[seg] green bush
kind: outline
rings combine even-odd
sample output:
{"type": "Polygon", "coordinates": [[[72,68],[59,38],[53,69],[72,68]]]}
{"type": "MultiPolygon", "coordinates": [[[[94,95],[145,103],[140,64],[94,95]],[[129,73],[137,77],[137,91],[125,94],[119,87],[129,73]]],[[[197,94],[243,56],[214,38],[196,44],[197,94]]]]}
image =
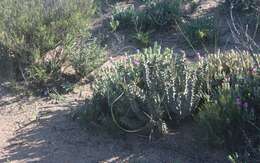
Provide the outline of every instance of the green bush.
{"type": "Polygon", "coordinates": [[[106,68],[100,73],[100,77],[96,80],[93,86],[94,90],[93,98],[91,102],[84,111],[83,114],[87,119],[96,121],[102,124],[112,124],[106,121],[114,122],[114,125],[125,131],[129,132],[146,131],[159,133],[163,133],[167,132],[167,125],[170,120],[177,122],[191,116],[193,111],[196,109],[200,99],[199,95],[201,91],[202,85],[201,81],[195,76],[200,72],[192,69],[185,61],[185,55],[174,55],[170,49],[166,49],[163,53],[160,46],[156,45],[152,48],[146,49],[141,53],[139,53],[132,57],[126,56],[125,60],[120,62],[114,62],[112,68],[106,68]]]}
{"type": "Polygon", "coordinates": [[[176,21],[180,21],[182,16],[181,9],[180,9],[182,2],[182,0],[167,1],[160,1],[156,3],[151,3],[146,10],[147,16],[151,22],[147,25],[151,25],[157,27],[166,27],[175,24],[176,21]]]}
{"type": "MultiPolygon", "coordinates": [[[[198,114],[199,120],[200,128],[207,132],[203,132],[210,144],[215,145],[221,146],[226,145],[230,148],[237,149],[238,145],[244,145],[245,142],[244,138],[243,131],[249,129],[249,124],[254,123],[256,118],[254,110],[250,110],[252,109],[247,102],[243,102],[239,97],[234,95],[230,88],[227,86],[225,86],[229,88],[224,88],[218,91],[215,95],[216,96],[213,101],[206,103],[203,108],[198,114]],[[239,102],[242,105],[238,105],[239,102]]],[[[252,128],[255,126],[251,126],[252,128]]]]}
{"type": "MultiPolygon", "coordinates": [[[[234,75],[242,74],[246,75],[247,74],[252,70],[250,69],[254,69],[255,62],[251,55],[246,52],[239,52],[231,51],[231,52],[216,54],[209,55],[203,64],[206,64],[208,77],[208,80],[211,81],[211,87],[213,87],[219,85],[224,82],[227,78],[228,79],[234,75]]],[[[259,56],[255,56],[258,62],[260,61],[260,60],[259,56]]]]}
{"type": "MultiPolygon", "coordinates": [[[[237,152],[249,158],[241,158],[249,160],[254,159],[259,156],[260,124],[260,112],[258,108],[260,108],[259,102],[260,96],[260,69],[255,66],[254,61],[250,55],[243,52],[239,53],[233,53],[235,52],[227,54],[216,54],[208,57],[206,62],[207,66],[209,84],[211,88],[210,98],[208,98],[198,114],[198,121],[204,137],[211,145],[218,146],[224,146],[233,152],[237,152]]],[[[256,57],[259,63],[260,58],[256,57]]]]}
{"type": "Polygon", "coordinates": [[[81,77],[83,77],[87,76],[90,72],[94,70],[106,61],[106,56],[105,49],[101,47],[95,38],[91,40],[81,40],[78,44],[77,42],[72,45],[69,49],[70,59],[70,61],[77,74],[81,77]]]}
{"type": "Polygon", "coordinates": [[[71,38],[87,34],[91,16],[92,16],[95,10],[92,0],[82,1],[84,0],[74,1],[29,0],[20,1],[18,0],[2,0],[0,3],[0,38],[4,45],[10,49],[13,53],[13,59],[17,66],[19,66],[20,70],[26,70],[25,74],[30,74],[30,77],[40,80],[47,73],[60,70],[61,64],[60,62],[65,58],[64,53],[57,53],[49,59],[53,63],[49,63],[46,59],[48,52],[59,47],[66,50],[66,44],[71,38]],[[55,70],[50,69],[48,68],[53,68],[54,65],[55,70]],[[38,74],[35,77],[34,73],[38,74]]]}
{"type": "Polygon", "coordinates": [[[237,11],[249,12],[256,11],[258,8],[259,10],[260,5],[259,7],[260,4],[256,2],[258,1],[256,0],[225,0],[225,4],[228,6],[234,5],[233,6],[234,8],[232,9],[235,9],[237,11]]]}
{"type": "Polygon", "coordinates": [[[187,22],[187,23],[184,24],[183,28],[184,32],[183,33],[188,42],[192,44],[192,46],[199,46],[213,44],[215,43],[216,34],[215,21],[214,17],[212,16],[209,16],[205,17],[200,17],[187,22]]]}
{"type": "Polygon", "coordinates": [[[10,52],[8,52],[8,48],[6,48],[0,41],[0,79],[1,77],[0,82],[4,79],[5,81],[5,79],[9,79],[13,78],[13,75],[14,71],[12,67],[13,67],[13,64],[12,59],[10,55],[6,55],[10,52]]]}
{"type": "Polygon", "coordinates": [[[140,11],[136,10],[133,5],[132,5],[125,7],[116,6],[113,12],[112,19],[111,17],[111,22],[119,21],[118,29],[124,29],[126,26],[128,29],[144,31],[156,29],[162,27],[167,27],[173,25],[176,21],[180,21],[182,16],[180,7],[181,5],[182,0],[167,1],[167,0],[166,1],[162,1],[146,2],[145,5],[144,9],[140,11]]]}
{"type": "Polygon", "coordinates": [[[112,15],[112,20],[115,21],[119,22],[118,28],[122,28],[121,29],[128,27],[127,28],[130,26],[133,26],[133,20],[136,15],[136,13],[135,9],[133,5],[128,5],[130,6],[123,7],[116,5],[113,10],[112,15]]]}
{"type": "Polygon", "coordinates": [[[260,136],[259,138],[260,133],[259,126],[260,128],[259,118],[259,104],[257,104],[258,108],[254,108],[255,104],[259,102],[260,94],[259,88],[260,80],[254,85],[250,85],[250,89],[255,88],[257,96],[247,99],[243,98],[248,94],[244,94],[242,85],[235,85],[241,88],[234,89],[231,85],[231,87],[227,85],[225,86],[217,92],[215,92],[215,97],[211,101],[206,103],[202,109],[198,114],[198,121],[200,128],[203,132],[203,136],[211,145],[218,146],[223,146],[232,152],[236,152],[240,154],[240,159],[253,160],[259,158],[259,154],[260,142],[259,144],[260,136]]]}
{"type": "Polygon", "coordinates": [[[147,47],[149,45],[151,41],[150,40],[150,33],[146,32],[137,32],[134,36],[134,37],[139,45],[142,47],[147,47]]]}

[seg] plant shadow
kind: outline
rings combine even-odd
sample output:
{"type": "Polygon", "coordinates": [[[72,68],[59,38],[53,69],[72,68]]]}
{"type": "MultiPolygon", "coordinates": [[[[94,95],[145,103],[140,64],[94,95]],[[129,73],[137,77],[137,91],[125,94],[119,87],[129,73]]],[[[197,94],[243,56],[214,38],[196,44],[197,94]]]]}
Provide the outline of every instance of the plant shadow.
{"type": "Polygon", "coordinates": [[[186,162],[201,162],[213,160],[216,162],[225,162],[224,155],[216,151],[209,150],[206,148],[200,148],[194,141],[191,133],[193,132],[192,127],[187,126],[162,138],[149,142],[147,138],[142,138],[137,135],[131,135],[119,137],[115,137],[113,134],[99,131],[90,125],[90,126],[83,128],[78,122],[73,120],[72,114],[74,111],[70,109],[73,104],[69,104],[67,105],[57,105],[41,107],[36,119],[23,124],[15,133],[13,137],[8,140],[8,145],[3,148],[5,152],[4,157],[0,157],[0,162],[35,162],[62,163],[66,162],[70,163],[101,162],[169,162],[177,161],[186,162]]]}

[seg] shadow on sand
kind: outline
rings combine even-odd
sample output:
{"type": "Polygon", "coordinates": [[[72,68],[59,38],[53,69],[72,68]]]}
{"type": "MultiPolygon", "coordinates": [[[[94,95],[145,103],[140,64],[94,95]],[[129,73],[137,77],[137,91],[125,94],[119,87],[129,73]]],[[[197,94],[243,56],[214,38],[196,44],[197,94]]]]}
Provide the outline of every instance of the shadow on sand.
{"type": "Polygon", "coordinates": [[[8,139],[8,146],[4,147],[5,155],[0,161],[1,162],[26,162],[61,163],[81,163],[104,162],[129,162],[129,160],[135,162],[173,162],[177,161],[186,162],[206,162],[210,161],[217,162],[223,162],[224,157],[217,152],[210,151],[206,148],[201,148],[195,144],[191,136],[191,130],[183,129],[173,134],[171,134],[153,142],[148,142],[148,140],[134,135],[127,136],[123,136],[119,138],[101,131],[98,131],[92,127],[83,129],[78,122],[73,121],[71,117],[71,109],[67,106],[51,106],[42,108],[37,119],[26,124],[16,131],[13,138],[8,139]]]}

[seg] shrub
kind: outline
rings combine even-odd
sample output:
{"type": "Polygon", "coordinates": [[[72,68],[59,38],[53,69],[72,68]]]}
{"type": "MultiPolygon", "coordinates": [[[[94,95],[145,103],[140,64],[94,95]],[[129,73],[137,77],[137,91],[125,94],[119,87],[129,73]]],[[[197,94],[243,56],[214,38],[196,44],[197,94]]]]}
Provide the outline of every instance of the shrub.
{"type": "Polygon", "coordinates": [[[246,125],[247,122],[255,122],[255,116],[254,112],[247,102],[243,102],[239,97],[234,95],[230,88],[227,86],[225,86],[229,88],[224,88],[217,92],[213,101],[205,104],[201,112],[198,113],[200,126],[208,132],[203,132],[206,136],[209,142],[213,145],[228,145],[229,149],[230,148],[238,147],[236,146],[240,144],[237,142],[244,143],[245,140],[240,141],[243,137],[243,130],[247,128],[246,125]],[[239,106],[238,103],[242,103],[239,106]]]}
{"type": "MultiPolygon", "coordinates": [[[[232,53],[228,54],[221,54],[210,56],[207,61],[208,78],[212,89],[209,100],[204,105],[198,115],[198,122],[206,139],[210,144],[220,146],[225,146],[233,152],[237,152],[240,154],[248,154],[242,157],[249,157],[241,159],[254,159],[259,156],[259,149],[260,145],[259,142],[260,138],[259,136],[260,132],[259,127],[260,127],[259,114],[260,84],[260,73],[259,68],[256,67],[251,56],[245,53],[232,53]]],[[[259,62],[260,58],[256,57],[259,62]]]]}
{"type": "Polygon", "coordinates": [[[256,0],[225,0],[225,4],[228,6],[233,5],[234,9],[237,11],[249,12],[256,11],[258,8],[259,10],[260,5],[259,7],[260,4],[256,2],[258,1],[256,0]]]}
{"type": "Polygon", "coordinates": [[[48,52],[59,47],[63,50],[66,45],[66,42],[70,39],[79,35],[82,35],[87,33],[89,22],[90,24],[90,18],[94,11],[94,7],[91,0],[87,1],[80,0],[78,1],[63,1],[41,0],[26,0],[22,2],[18,0],[4,0],[0,2],[0,36],[3,43],[6,46],[13,52],[15,65],[19,65],[20,69],[28,71],[30,75],[33,75],[33,78],[43,77],[44,73],[52,72],[60,69],[60,63],[58,64],[65,56],[61,53],[56,53],[49,58],[51,60],[56,63],[55,70],[49,70],[55,64],[45,60],[47,56],[45,55],[51,55],[48,52]],[[40,72],[38,77],[32,74],[40,72]]]}
{"type": "Polygon", "coordinates": [[[146,11],[149,19],[150,19],[150,21],[149,25],[151,25],[157,27],[169,26],[175,24],[176,21],[180,21],[181,19],[182,14],[181,13],[181,8],[180,10],[182,0],[167,1],[167,0],[165,1],[160,1],[156,3],[151,3],[148,7],[146,11]]]}
{"type": "Polygon", "coordinates": [[[124,61],[118,62],[114,62],[112,67],[104,69],[100,74],[100,78],[96,80],[93,86],[94,90],[93,98],[89,106],[87,106],[83,114],[90,120],[94,120],[103,124],[107,124],[106,120],[113,121],[116,126],[127,132],[148,131],[150,132],[163,133],[167,132],[167,120],[172,120],[176,122],[189,117],[196,108],[200,99],[199,95],[200,89],[202,84],[195,74],[200,72],[191,69],[185,61],[184,55],[173,55],[172,50],[166,49],[163,53],[160,46],[156,45],[152,48],[146,49],[143,52],[131,57],[126,57],[124,61]]]}
{"type": "Polygon", "coordinates": [[[0,41],[0,79],[1,77],[0,81],[1,83],[2,79],[8,79],[13,78],[13,71],[12,66],[13,68],[13,63],[10,55],[6,55],[10,52],[8,52],[8,48],[6,48],[0,41]]]}
{"type": "Polygon", "coordinates": [[[113,32],[114,32],[118,29],[119,25],[119,21],[114,19],[113,16],[110,21],[110,27],[112,31],[113,32]]]}
{"type": "Polygon", "coordinates": [[[184,32],[183,32],[188,42],[189,42],[193,45],[191,46],[200,46],[204,45],[213,44],[215,40],[216,32],[215,24],[215,20],[213,16],[209,16],[205,17],[200,17],[192,20],[186,23],[183,28],[184,30],[184,32]]]}
{"type": "Polygon", "coordinates": [[[127,27],[128,28],[129,26],[133,26],[133,20],[136,15],[136,12],[133,5],[128,5],[130,6],[123,7],[116,5],[113,10],[112,14],[112,18],[111,20],[115,22],[119,22],[119,24],[117,26],[122,29],[127,27]]]}
{"type": "Polygon", "coordinates": [[[146,32],[137,32],[134,37],[138,43],[139,43],[141,47],[147,47],[150,43],[151,42],[150,39],[150,33],[146,32]]]}
{"type": "Polygon", "coordinates": [[[101,47],[95,38],[91,40],[81,40],[78,44],[77,42],[73,44],[70,48],[69,52],[70,56],[70,61],[77,74],[81,77],[85,77],[87,75],[92,71],[98,67],[105,62],[106,58],[105,49],[101,47]]]}
{"type": "Polygon", "coordinates": [[[182,0],[175,0],[173,1],[158,1],[148,2],[144,3],[146,4],[143,10],[136,10],[133,5],[130,5],[126,7],[116,6],[113,12],[113,13],[110,24],[113,24],[118,21],[119,23],[119,29],[124,29],[125,27],[136,30],[140,30],[143,32],[150,30],[156,29],[160,27],[167,27],[173,25],[176,21],[180,21],[181,19],[181,12],[180,8],[182,0]]]}
{"type": "Polygon", "coordinates": [[[252,160],[253,159],[259,158],[259,149],[260,145],[259,142],[260,138],[259,136],[260,132],[259,128],[260,126],[259,122],[259,118],[258,108],[254,108],[254,103],[251,101],[258,102],[255,98],[259,99],[260,95],[259,86],[259,79],[257,85],[251,85],[251,88],[257,89],[257,96],[251,99],[244,100],[243,96],[244,94],[240,94],[242,90],[239,88],[234,90],[233,87],[226,86],[216,93],[214,100],[211,101],[205,104],[203,108],[198,115],[199,123],[200,127],[203,131],[204,138],[212,145],[216,146],[224,146],[232,152],[237,152],[241,155],[242,159],[252,160]]]}
{"type": "MultiPolygon", "coordinates": [[[[207,64],[207,74],[209,75],[208,80],[212,82],[212,87],[215,85],[220,85],[227,79],[231,78],[235,75],[244,74],[244,75],[248,74],[251,70],[255,68],[255,62],[251,55],[246,52],[241,51],[239,52],[233,51],[222,54],[215,54],[209,55],[203,64],[207,64]]],[[[259,62],[260,60],[259,56],[256,56],[257,61],[259,62]]]]}

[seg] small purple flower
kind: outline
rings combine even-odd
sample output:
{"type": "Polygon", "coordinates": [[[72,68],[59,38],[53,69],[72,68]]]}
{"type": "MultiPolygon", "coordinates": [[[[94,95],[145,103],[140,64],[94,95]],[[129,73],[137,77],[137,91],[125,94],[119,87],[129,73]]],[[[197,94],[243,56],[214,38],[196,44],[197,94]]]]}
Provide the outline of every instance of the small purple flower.
{"type": "Polygon", "coordinates": [[[137,60],[133,60],[133,64],[136,66],[140,65],[140,62],[137,60]]]}
{"type": "Polygon", "coordinates": [[[197,51],[196,56],[199,58],[197,59],[201,59],[201,54],[198,52],[197,51]]]}
{"type": "Polygon", "coordinates": [[[226,81],[230,81],[230,77],[228,76],[226,77],[225,78],[226,81]]]}
{"type": "Polygon", "coordinates": [[[246,101],[243,105],[243,108],[246,109],[248,108],[248,103],[246,101]]]}
{"type": "Polygon", "coordinates": [[[238,96],[236,99],[236,104],[239,106],[243,105],[242,104],[241,100],[238,96]]]}
{"type": "Polygon", "coordinates": [[[112,57],[109,57],[110,62],[113,64],[114,64],[115,58],[111,56],[112,57]]]}
{"type": "Polygon", "coordinates": [[[255,67],[251,68],[249,70],[250,73],[256,73],[257,72],[257,68],[255,67]]]}

